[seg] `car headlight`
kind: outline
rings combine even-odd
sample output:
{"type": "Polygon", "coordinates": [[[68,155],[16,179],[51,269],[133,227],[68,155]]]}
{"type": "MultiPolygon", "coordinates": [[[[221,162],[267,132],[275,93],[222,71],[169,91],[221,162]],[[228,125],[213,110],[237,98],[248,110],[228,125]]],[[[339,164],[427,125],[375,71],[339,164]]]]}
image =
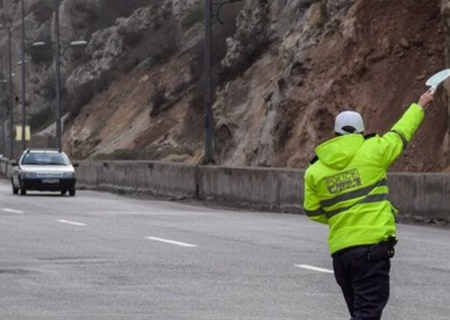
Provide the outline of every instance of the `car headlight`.
{"type": "Polygon", "coordinates": [[[23,178],[27,178],[28,179],[33,178],[37,178],[37,174],[34,172],[23,172],[22,175],[23,178]]]}
{"type": "Polygon", "coordinates": [[[76,175],[72,172],[66,172],[64,173],[63,174],[63,178],[74,178],[75,176],[76,175]]]}

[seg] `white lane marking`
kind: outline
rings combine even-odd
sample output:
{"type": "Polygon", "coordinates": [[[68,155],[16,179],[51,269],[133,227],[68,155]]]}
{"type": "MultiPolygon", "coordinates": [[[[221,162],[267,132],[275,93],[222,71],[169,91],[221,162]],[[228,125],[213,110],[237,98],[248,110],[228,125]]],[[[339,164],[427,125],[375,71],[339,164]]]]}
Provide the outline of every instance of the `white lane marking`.
{"type": "Polygon", "coordinates": [[[58,222],[72,225],[79,226],[86,226],[86,224],[82,223],[76,222],[65,220],[55,220],[58,222]]]}
{"type": "Polygon", "coordinates": [[[321,268],[316,267],[307,265],[297,265],[295,266],[301,268],[305,269],[319,272],[328,273],[335,273],[332,270],[321,268]]]}
{"type": "Polygon", "coordinates": [[[146,237],[146,239],[167,243],[180,246],[189,247],[197,247],[197,245],[190,244],[176,241],[165,239],[154,237],[146,237]]]}
{"type": "Polygon", "coordinates": [[[2,211],[13,213],[24,213],[23,211],[13,210],[14,209],[3,208],[2,211]]]}

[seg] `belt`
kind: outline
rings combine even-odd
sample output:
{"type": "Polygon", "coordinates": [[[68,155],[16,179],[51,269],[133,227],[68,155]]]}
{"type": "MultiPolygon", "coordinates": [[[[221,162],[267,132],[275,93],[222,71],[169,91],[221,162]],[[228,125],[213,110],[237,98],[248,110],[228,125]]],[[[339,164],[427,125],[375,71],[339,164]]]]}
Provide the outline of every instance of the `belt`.
{"type": "Polygon", "coordinates": [[[369,250],[369,248],[374,244],[370,244],[366,245],[359,245],[345,248],[337,251],[332,254],[332,258],[337,258],[343,255],[348,252],[355,250],[365,249],[369,250]]]}

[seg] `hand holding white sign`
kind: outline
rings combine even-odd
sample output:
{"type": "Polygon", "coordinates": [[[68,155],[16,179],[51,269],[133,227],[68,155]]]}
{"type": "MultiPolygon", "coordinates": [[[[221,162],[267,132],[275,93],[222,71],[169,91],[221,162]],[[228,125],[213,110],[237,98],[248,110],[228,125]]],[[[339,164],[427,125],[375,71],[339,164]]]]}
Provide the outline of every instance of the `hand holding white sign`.
{"type": "Polygon", "coordinates": [[[430,93],[433,94],[435,93],[439,85],[443,82],[448,78],[450,77],[450,69],[445,69],[435,74],[427,80],[426,85],[429,86],[430,86],[430,93]]]}

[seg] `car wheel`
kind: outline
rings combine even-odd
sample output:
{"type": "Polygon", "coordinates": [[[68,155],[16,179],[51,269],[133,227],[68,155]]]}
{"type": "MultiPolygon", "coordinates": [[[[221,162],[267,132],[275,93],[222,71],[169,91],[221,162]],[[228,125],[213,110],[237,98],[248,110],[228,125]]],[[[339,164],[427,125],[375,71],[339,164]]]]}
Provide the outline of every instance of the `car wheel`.
{"type": "Polygon", "coordinates": [[[67,194],[67,190],[61,190],[61,195],[63,196],[67,194]]]}
{"type": "Polygon", "coordinates": [[[15,188],[14,184],[13,183],[11,179],[12,189],[12,191],[14,195],[17,195],[19,190],[19,188],[15,188]]]}
{"type": "Polygon", "coordinates": [[[74,195],[75,197],[76,191],[75,189],[71,189],[69,192],[69,195],[73,197],[74,195]]]}
{"type": "Polygon", "coordinates": [[[20,190],[20,194],[22,195],[26,195],[27,192],[26,189],[22,188],[20,190]]]}

